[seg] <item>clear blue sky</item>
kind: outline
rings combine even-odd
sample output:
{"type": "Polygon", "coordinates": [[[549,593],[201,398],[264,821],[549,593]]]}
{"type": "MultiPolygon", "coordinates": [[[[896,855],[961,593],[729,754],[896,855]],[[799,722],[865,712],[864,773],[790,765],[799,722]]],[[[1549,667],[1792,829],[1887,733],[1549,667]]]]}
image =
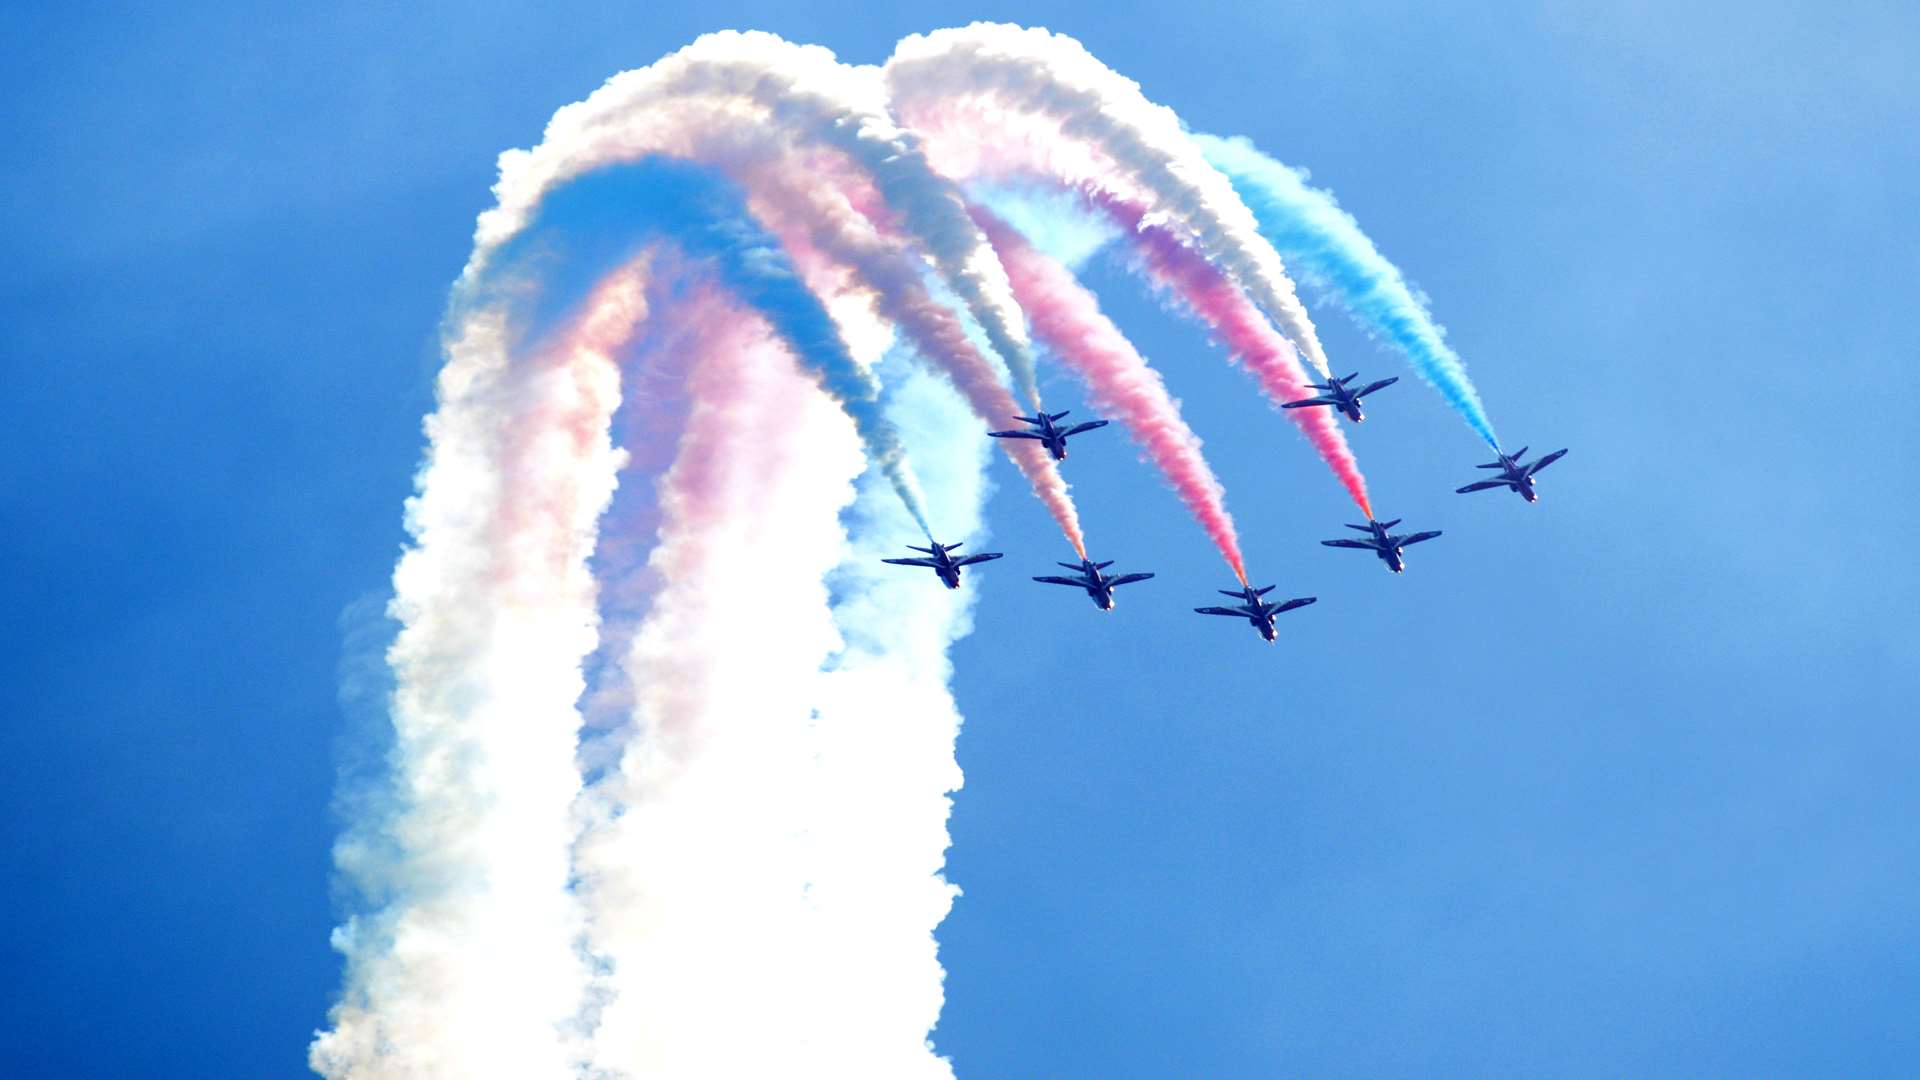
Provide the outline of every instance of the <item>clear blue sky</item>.
{"type": "MultiPolygon", "coordinates": [[[[877,63],[900,34],[991,16],[1069,31],[1201,130],[1243,134],[1327,184],[1434,300],[1509,442],[1572,446],[1532,508],[1507,495],[1452,496],[1485,452],[1413,379],[1374,400],[1355,440],[1383,513],[1448,535],[1414,550],[1406,577],[1313,543],[1353,517],[1306,449],[1218,356],[1111,267],[1091,272],[1109,309],[1173,380],[1229,489],[1257,576],[1322,602],[1285,619],[1279,648],[1186,610],[1228,579],[1200,535],[1118,438],[1094,435],[1070,465],[1096,554],[1160,572],[1110,616],[1023,579],[1064,552],[1009,475],[991,510],[1004,560],[980,574],[979,630],[956,650],[965,727],[950,873],[967,892],[941,933],[950,1001],[935,1041],[967,1077],[1912,1075],[1920,1055],[1920,786],[1916,435],[1920,13],[1910,4],[1325,5],[1208,3],[805,6],[714,3],[290,7],[206,3],[127,11],[16,3],[0,15],[0,144],[8,147],[0,267],[0,824],[4,861],[0,1071],[25,1077],[292,1077],[339,979],[326,939],[341,610],[386,587],[435,362],[435,325],[503,147],[531,145],[552,109],[712,28],[761,27],[877,63]]],[[[1320,313],[1337,366],[1400,372],[1331,310],[1320,313]]]]}

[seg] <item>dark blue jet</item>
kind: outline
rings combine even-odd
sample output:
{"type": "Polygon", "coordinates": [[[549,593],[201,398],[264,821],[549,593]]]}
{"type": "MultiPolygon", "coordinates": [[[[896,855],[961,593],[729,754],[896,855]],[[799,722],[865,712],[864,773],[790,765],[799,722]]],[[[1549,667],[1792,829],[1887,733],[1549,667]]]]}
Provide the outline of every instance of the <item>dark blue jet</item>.
{"type": "Polygon", "coordinates": [[[1405,569],[1401,550],[1407,546],[1441,536],[1441,531],[1427,531],[1404,536],[1391,535],[1388,530],[1403,519],[1381,522],[1370,519],[1366,525],[1346,525],[1346,527],[1370,534],[1365,540],[1341,539],[1321,541],[1324,546],[1374,551],[1393,573],[1401,573],[1405,569]]]}
{"type": "Polygon", "coordinates": [[[1398,381],[1398,376],[1372,383],[1357,391],[1348,389],[1347,384],[1359,376],[1357,371],[1343,378],[1329,380],[1328,384],[1308,384],[1311,388],[1323,391],[1319,396],[1283,404],[1283,408],[1289,409],[1307,407],[1331,406],[1357,424],[1363,422],[1362,399],[1398,381]]]}
{"type": "Polygon", "coordinates": [[[1067,439],[1071,436],[1106,426],[1110,422],[1106,420],[1094,420],[1081,423],[1062,429],[1055,426],[1055,422],[1070,414],[1068,410],[1053,414],[1042,413],[1034,417],[1018,416],[1014,418],[1032,426],[1033,430],[1023,431],[992,431],[988,435],[997,438],[1032,439],[1041,441],[1055,460],[1064,460],[1067,456],[1067,439]]]}
{"type": "Polygon", "coordinates": [[[1032,578],[1037,582],[1071,586],[1085,590],[1096,606],[1103,611],[1113,610],[1115,604],[1113,589],[1119,586],[1146,580],[1155,576],[1151,573],[1133,573],[1109,577],[1101,572],[1112,565],[1112,561],[1096,563],[1084,558],[1080,564],[1057,563],[1062,567],[1076,572],[1076,576],[1041,576],[1032,578]]]}
{"type": "Polygon", "coordinates": [[[1272,586],[1256,589],[1249,585],[1239,591],[1219,590],[1224,595],[1240,599],[1244,602],[1234,607],[1202,607],[1193,609],[1198,613],[1246,618],[1269,644],[1276,640],[1274,615],[1316,603],[1316,597],[1297,598],[1278,603],[1266,602],[1260,598],[1277,586],[1272,586]]]}
{"type": "Polygon", "coordinates": [[[1533,479],[1536,474],[1566,454],[1567,450],[1563,449],[1547,454],[1530,464],[1522,463],[1528,448],[1523,446],[1519,451],[1510,455],[1501,451],[1498,462],[1479,465],[1476,468],[1501,470],[1501,477],[1471,483],[1455,491],[1462,494],[1502,487],[1510,488],[1530,503],[1538,501],[1533,479]]]}
{"type": "Polygon", "coordinates": [[[932,568],[948,589],[958,589],[962,567],[1001,558],[1003,553],[982,553],[956,557],[951,553],[963,545],[959,543],[948,545],[932,542],[932,547],[926,548],[909,545],[910,550],[925,552],[931,557],[886,559],[881,560],[890,564],[932,568]]]}

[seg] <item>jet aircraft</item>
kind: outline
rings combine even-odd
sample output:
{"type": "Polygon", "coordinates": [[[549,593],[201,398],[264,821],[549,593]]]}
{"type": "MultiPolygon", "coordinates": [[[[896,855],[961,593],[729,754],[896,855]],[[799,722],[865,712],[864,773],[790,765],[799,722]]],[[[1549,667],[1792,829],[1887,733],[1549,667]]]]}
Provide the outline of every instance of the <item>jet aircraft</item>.
{"type": "Polygon", "coordinates": [[[1219,590],[1224,595],[1242,600],[1241,604],[1231,607],[1202,607],[1194,609],[1197,613],[1245,618],[1251,623],[1269,644],[1277,639],[1274,618],[1277,614],[1315,603],[1316,597],[1297,598],[1278,603],[1267,602],[1260,598],[1277,586],[1269,586],[1257,589],[1249,585],[1239,591],[1219,590]]]}
{"type": "Polygon", "coordinates": [[[1014,418],[1032,426],[1033,430],[1023,431],[1010,430],[989,432],[990,437],[1040,440],[1055,460],[1064,460],[1067,456],[1067,439],[1071,436],[1106,426],[1110,421],[1096,420],[1079,423],[1063,429],[1056,427],[1056,422],[1070,414],[1068,410],[1052,414],[1041,412],[1035,417],[1018,416],[1014,418]]]}
{"type": "Polygon", "coordinates": [[[1323,391],[1319,396],[1283,404],[1283,408],[1290,409],[1308,407],[1331,406],[1357,424],[1363,422],[1362,399],[1398,381],[1398,376],[1372,383],[1356,391],[1348,388],[1347,384],[1359,376],[1356,372],[1342,378],[1330,378],[1327,384],[1308,384],[1311,388],[1323,391]]]}
{"type": "Polygon", "coordinates": [[[1530,464],[1522,462],[1528,448],[1523,446],[1519,451],[1510,455],[1501,451],[1498,462],[1478,465],[1477,468],[1502,470],[1499,477],[1478,481],[1455,490],[1461,494],[1502,487],[1506,487],[1521,495],[1529,504],[1538,500],[1532,477],[1567,453],[1565,448],[1545,455],[1530,464]]]}
{"type": "Polygon", "coordinates": [[[1376,553],[1393,573],[1402,573],[1405,568],[1401,550],[1406,546],[1432,539],[1443,534],[1438,531],[1427,531],[1404,536],[1391,535],[1388,530],[1403,519],[1381,522],[1370,519],[1366,525],[1347,525],[1348,528],[1369,534],[1368,539],[1339,539],[1322,541],[1323,546],[1367,550],[1376,553]]]}
{"type": "Polygon", "coordinates": [[[1071,586],[1084,589],[1096,606],[1103,611],[1113,610],[1115,604],[1113,588],[1153,578],[1154,573],[1133,573],[1107,577],[1102,571],[1112,565],[1112,560],[1098,563],[1083,558],[1080,564],[1057,563],[1062,567],[1075,572],[1075,576],[1041,576],[1032,578],[1037,582],[1071,586]]]}
{"type": "Polygon", "coordinates": [[[894,558],[881,560],[889,564],[932,568],[948,589],[958,589],[962,567],[1001,558],[1003,553],[981,553],[962,556],[956,556],[952,553],[963,544],[957,543],[946,545],[931,541],[931,547],[925,548],[909,545],[910,550],[925,552],[929,557],[894,558]]]}

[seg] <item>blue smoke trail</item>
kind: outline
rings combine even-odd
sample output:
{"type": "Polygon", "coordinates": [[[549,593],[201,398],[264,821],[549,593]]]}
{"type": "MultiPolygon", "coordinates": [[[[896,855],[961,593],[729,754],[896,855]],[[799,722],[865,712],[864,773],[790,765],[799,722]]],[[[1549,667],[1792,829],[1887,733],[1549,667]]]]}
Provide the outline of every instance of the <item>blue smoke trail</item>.
{"type": "Polygon", "coordinates": [[[871,460],[887,478],[923,532],[931,536],[921,492],[910,471],[898,433],[882,411],[878,379],[855,360],[822,301],[808,289],[779,240],[753,217],[739,188],[721,174],[679,159],[648,158],[582,175],[548,196],[531,225],[505,246],[479,291],[491,300],[513,296],[517,282],[536,281],[540,289],[528,322],[536,327],[553,321],[595,282],[650,243],[665,241],[711,266],[719,283],[756,310],[853,422],[871,460]]]}
{"type": "Polygon", "coordinates": [[[1332,194],[1307,185],[1305,175],[1259,152],[1249,140],[1196,133],[1193,137],[1209,162],[1223,173],[1254,214],[1263,235],[1289,263],[1289,267],[1331,293],[1370,332],[1381,336],[1405,354],[1416,370],[1497,451],[1499,444],[1489,419],[1459,356],[1444,341],[1445,330],[1434,321],[1423,300],[1360,228],[1353,216],[1340,208],[1332,194]]]}

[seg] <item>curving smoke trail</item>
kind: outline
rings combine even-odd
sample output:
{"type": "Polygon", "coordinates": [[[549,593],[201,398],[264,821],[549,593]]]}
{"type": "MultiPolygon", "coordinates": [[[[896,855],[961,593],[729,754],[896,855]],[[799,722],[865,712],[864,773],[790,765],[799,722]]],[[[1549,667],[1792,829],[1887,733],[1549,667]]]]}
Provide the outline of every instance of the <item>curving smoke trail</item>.
{"type": "Polygon", "coordinates": [[[1234,522],[1225,506],[1225,490],[1201,454],[1201,441],[1185,422],[1161,378],[1099,308],[1098,300],[1062,266],[1033,248],[1018,232],[985,208],[976,206],[970,211],[996,249],[1035,331],[1059,357],[1075,367],[1088,385],[1094,404],[1124,420],[1129,432],[1170,483],[1241,581],[1247,580],[1234,522]]]}
{"type": "Polygon", "coordinates": [[[1252,210],[1265,237],[1289,259],[1294,268],[1348,309],[1363,328],[1391,343],[1491,447],[1500,446],[1479,396],[1458,354],[1445,342],[1445,331],[1433,318],[1424,299],[1407,281],[1399,269],[1382,255],[1351,214],[1340,208],[1332,193],[1308,185],[1307,176],[1259,152],[1248,139],[1196,134],[1194,140],[1211,163],[1226,175],[1252,210]]]}
{"type": "MultiPolygon", "coordinates": [[[[1090,205],[1104,211],[1127,232],[1150,277],[1213,329],[1232,356],[1246,364],[1274,405],[1313,395],[1289,341],[1277,333],[1240,288],[1165,227],[1146,221],[1144,208],[1110,196],[1089,195],[1090,205]]],[[[1368,518],[1373,517],[1365,480],[1331,409],[1294,409],[1287,412],[1368,518]]]]}
{"type": "Polygon", "coordinates": [[[450,331],[435,412],[425,424],[430,446],[406,515],[412,544],[395,571],[391,613],[403,626],[387,657],[395,676],[391,791],[369,820],[355,822],[335,848],[336,865],[370,906],[335,930],[334,944],[347,960],[346,986],[309,1053],[313,1069],[329,1077],[567,1076],[579,1056],[568,1030],[581,1005],[586,970],[574,947],[581,929],[580,909],[569,891],[572,805],[581,785],[574,762],[582,661],[595,645],[595,586],[587,566],[599,520],[625,458],[605,434],[620,394],[612,355],[646,313],[638,266],[611,274],[548,346],[520,350],[500,309],[469,311],[450,331]]]}
{"type": "MultiPolygon", "coordinates": [[[[836,271],[851,275],[848,284],[867,294],[874,314],[903,333],[920,354],[948,378],[982,420],[1003,424],[1020,409],[997,373],[970,338],[958,316],[928,291],[921,262],[861,211],[873,204],[859,175],[836,169],[832,161],[800,162],[749,136],[726,135],[730,167],[742,178],[760,215],[780,233],[815,290],[825,290],[836,271]]],[[[1085,557],[1084,531],[1057,463],[1035,441],[1017,440],[1002,444],[1005,452],[1023,474],[1072,547],[1085,557]]]]}
{"type": "MultiPolygon", "coordinates": [[[[1113,222],[1141,256],[1149,277],[1189,312],[1209,325],[1237,358],[1245,362],[1275,405],[1313,395],[1290,342],[1277,333],[1236,283],[1149,211],[1145,200],[1124,193],[1129,186],[1114,179],[1111,166],[1095,151],[1060,140],[1057,126],[1043,118],[1009,125],[997,113],[950,109],[930,117],[925,133],[937,163],[963,179],[1039,178],[1057,185],[1073,175],[1093,178],[1067,184],[1087,207],[1113,222]]],[[[1364,477],[1330,409],[1289,410],[1289,415],[1357,503],[1371,515],[1364,477]]]]}
{"type": "Polygon", "coordinates": [[[682,160],[650,158],[580,176],[545,201],[533,228],[497,253],[502,266],[517,269],[523,263],[539,269],[558,260],[565,267],[548,273],[588,272],[653,240],[668,240],[689,256],[709,261],[722,284],[760,314],[851,419],[873,462],[889,480],[921,531],[931,537],[922,493],[910,470],[899,435],[880,409],[878,380],[854,359],[825,305],[803,282],[783,246],[749,212],[739,189],[714,171],[682,160]]]}
{"type": "Polygon", "coordinates": [[[1056,122],[1064,136],[1091,144],[1149,199],[1153,210],[1170,214],[1249,291],[1318,372],[1325,376],[1329,368],[1312,321],[1271,246],[1261,237],[1253,216],[1229,182],[1200,154],[1175,113],[1146,99],[1136,83],[1107,68],[1075,39],[1038,28],[980,23],[902,39],[884,70],[893,107],[915,129],[958,101],[1010,113],[1033,112],[1056,122]]]}
{"type": "MultiPolygon", "coordinates": [[[[392,786],[345,830],[335,860],[366,905],[335,932],[346,984],[309,1056],[331,1078],[845,1075],[952,1080],[929,1041],[944,995],[934,931],[958,893],[942,876],[951,792],[960,787],[949,647],[971,628],[972,590],[948,591],[876,563],[910,521],[980,535],[988,446],[978,422],[1039,401],[1025,319],[1141,444],[1244,582],[1244,564],[1222,490],[1166,386],[1066,271],[993,214],[969,211],[959,181],[1038,171],[1122,228],[1159,294],[1201,318],[1278,401],[1305,395],[1299,347],[1324,371],[1312,329],[1253,216],[1171,116],[1068,39],[994,26],[905,41],[884,73],[761,34],[714,34],[557,112],[538,148],[502,154],[500,180],[452,299],[425,460],[406,513],[411,542],[394,575],[392,786]],[[917,121],[909,131],[888,114],[889,89],[917,121]],[[583,702],[602,734],[582,744],[583,702]]],[[[1342,216],[1281,237],[1363,317],[1440,357],[1439,333],[1399,276],[1368,292],[1365,238],[1342,216]]],[[[1082,554],[1079,520],[1057,469],[1034,443],[1006,447],[1082,554]]],[[[1290,413],[1369,517],[1365,485],[1330,412],[1290,413]]]]}
{"type": "Polygon", "coordinates": [[[523,228],[545,193],[573,176],[616,161],[631,160],[658,150],[679,124],[677,112],[691,103],[719,100],[732,110],[735,124],[769,126],[795,145],[831,147],[860,166],[904,229],[921,244],[1007,366],[1021,392],[1038,409],[1039,390],[1019,313],[998,262],[965,213],[958,190],[929,167],[912,136],[894,124],[875,73],[843,66],[824,47],[796,45],[768,33],[724,31],[708,35],[648,67],[618,74],[585,100],[557,111],[537,148],[500,155],[499,205],[481,216],[469,273],[484,265],[494,248],[523,228]]]}

